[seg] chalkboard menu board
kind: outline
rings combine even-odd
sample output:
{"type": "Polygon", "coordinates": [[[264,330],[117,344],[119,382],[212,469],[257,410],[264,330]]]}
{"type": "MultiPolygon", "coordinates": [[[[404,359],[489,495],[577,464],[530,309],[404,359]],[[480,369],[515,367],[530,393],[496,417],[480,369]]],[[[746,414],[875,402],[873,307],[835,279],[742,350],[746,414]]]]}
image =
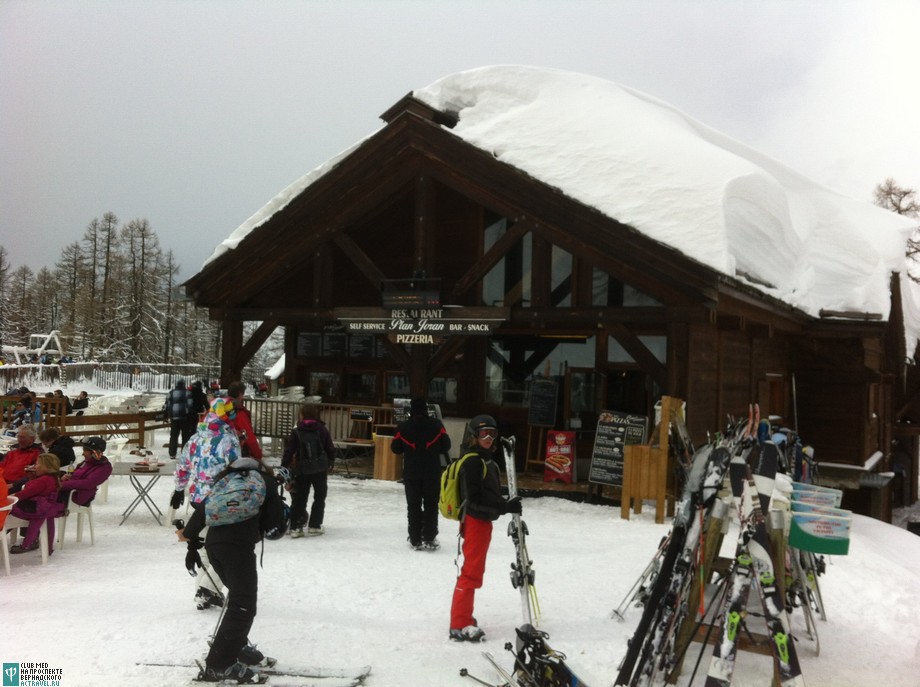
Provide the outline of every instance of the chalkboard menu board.
{"type": "Polygon", "coordinates": [[[348,352],[350,358],[369,358],[373,357],[374,351],[374,339],[373,335],[357,335],[353,334],[348,336],[348,352]]]}
{"type": "Polygon", "coordinates": [[[528,420],[529,425],[541,427],[555,427],[557,400],[557,392],[558,386],[556,381],[549,379],[537,379],[532,382],[530,390],[530,398],[528,420]]]}
{"type": "Polygon", "coordinates": [[[644,443],[648,427],[648,417],[644,416],[604,410],[599,416],[589,472],[589,482],[621,487],[623,482],[624,454],[625,445],[644,443]]]}
{"type": "Polygon", "coordinates": [[[297,341],[297,357],[319,357],[321,349],[321,334],[313,332],[300,332],[297,341]]]}
{"type": "Polygon", "coordinates": [[[346,335],[343,333],[325,333],[323,339],[323,355],[327,357],[340,357],[345,354],[346,346],[346,335]]]}

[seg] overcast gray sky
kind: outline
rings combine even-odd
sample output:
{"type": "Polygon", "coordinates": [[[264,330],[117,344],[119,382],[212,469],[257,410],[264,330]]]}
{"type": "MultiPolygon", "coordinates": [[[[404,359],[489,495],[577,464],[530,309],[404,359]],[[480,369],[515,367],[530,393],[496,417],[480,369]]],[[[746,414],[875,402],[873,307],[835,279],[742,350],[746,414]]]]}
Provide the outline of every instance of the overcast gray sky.
{"type": "Polygon", "coordinates": [[[557,0],[401,0],[178,0],[116,1],[0,0],[0,238],[13,266],[53,267],[63,246],[81,239],[88,222],[112,210],[123,223],[139,217],[148,219],[164,247],[175,251],[184,279],[197,272],[217,244],[292,181],[380,127],[379,114],[407,93],[451,73],[491,64],[525,64],[584,72],[644,91],[846,195],[870,201],[874,186],[888,176],[920,190],[920,48],[920,0],[557,0]]]}

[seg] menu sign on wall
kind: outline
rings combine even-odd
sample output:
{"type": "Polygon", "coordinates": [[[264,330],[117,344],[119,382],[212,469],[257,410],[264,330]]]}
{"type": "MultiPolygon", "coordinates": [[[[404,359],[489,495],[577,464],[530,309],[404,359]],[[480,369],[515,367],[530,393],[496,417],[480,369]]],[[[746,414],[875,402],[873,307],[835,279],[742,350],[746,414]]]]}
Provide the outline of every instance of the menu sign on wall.
{"type": "Polygon", "coordinates": [[[528,415],[528,422],[530,426],[545,427],[553,427],[555,423],[557,405],[558,385],[556,381],[548,378],[543,378],[532,381],[530,392],[528,415]]]}
{"type": "Polygon", "coordinates": [[[648,417],[640,415],[605,410],[600,413],[597,426],[589,473],[589,482],[620,487],[623,482],[624,454],[626,445],[641,444],[645,442],[648,429],[648,417]]]}
{"type": "Polygon", "coordinates": [[[575,482],[575,432],[569,431],[548,431],[544,461],[544,482],[550,482],[557,481],[568,484],[575,482]]]}

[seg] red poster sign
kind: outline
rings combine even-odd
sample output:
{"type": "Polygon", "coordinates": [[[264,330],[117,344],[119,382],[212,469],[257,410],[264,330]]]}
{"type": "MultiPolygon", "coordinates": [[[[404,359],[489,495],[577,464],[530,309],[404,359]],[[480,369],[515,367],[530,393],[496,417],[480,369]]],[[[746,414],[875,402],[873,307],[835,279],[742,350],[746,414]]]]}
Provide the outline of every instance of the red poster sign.
{"type": "Polygon", "coordinates": [[[544,482],[558,481],[568,484],[575,482],[575,433],[570,431],[548,431],[545,457],[544,482]]]}

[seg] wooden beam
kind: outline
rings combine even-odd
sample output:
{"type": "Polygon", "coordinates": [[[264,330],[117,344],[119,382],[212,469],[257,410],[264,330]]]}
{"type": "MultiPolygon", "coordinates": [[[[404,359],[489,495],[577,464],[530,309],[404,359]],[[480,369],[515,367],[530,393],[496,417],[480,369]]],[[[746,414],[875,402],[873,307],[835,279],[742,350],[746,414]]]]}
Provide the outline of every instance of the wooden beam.
{"type": "Polygon", "coordinates": [[[434,254],[436,223],[436,197],[434,184],[431,178],[426,175],[420,175],[416,181],[415,189],[414,246],[413,267],[416,274],[432,275],[434,254]]]}
{"type": "Polygon", "coordinates": [[[214,320],[254,321],[269,319],[276,320],[284,324],[303,324],[331,322],[335,320],[334,310],[330,308],[312,308],[244,307],[242,308],[210,308],[209,313],[209,319],[214,320]]]}
{"type": "Polygon", "coordinates": [[[242,349],[243,331],[243,323],[238,321],[225,321],[221,325],[221,380],[239,380],[242,376],[242,365],[240,361],[240,353],[242,349]]]}
{"type": "Polygon", "coordinates": [[[454,299],[458,298],[467,291],[486,275],[499,261],[526,233],[530,227],[528,222],[520,220],[513,224],[479,260],[474,263],[456,283],[451,294],[454,299]]]}
{"type": "Polygon", "coordinates": [[[429,381],[433,377],[446,365],[451,361],[458,351],[462,349],[469,337],[464,336],[448,337],[438,348],[429,361],[429,381]]]}
{"type": "Polygon", "coordinates": [[[409,354],[403,346],[391,342],[387,336],[377,336],[378,341],[382,342],[387,351],[397,365],[404,370],[409,370],[411,365],[411,358],[409,354]]]}
{"type": "Polygon", "coordinates": [[[275,330],[279,324],[277,320],[264,320],[253,333],[250,338],[242,347],[239,354],[240,366],[242,368],[250,361],[269,337],[275,330]]]}
{"type": "Polygon", "coordinates": [[[743,331],[745,328],[745,321],[744,317],[734,315],[716,314],[716,322],[717,328],[721,331],[743,331]]]}
{"type": "Polygon", "coordinates": [[[381,283],[386,277],[379,269],[374,261],[343,231],[336,233],[333,237],[333,241],[358,268],[359,272],[363,274],[379,293],[382,288],[381,283]]]}
{"type": "Polygon", "coordinates": [[[633,358],[640,367],[663,389],[667,387],[667,369],[629,329],[621,323],[607,321],[606,326],[611,334],[633,358]]]}

